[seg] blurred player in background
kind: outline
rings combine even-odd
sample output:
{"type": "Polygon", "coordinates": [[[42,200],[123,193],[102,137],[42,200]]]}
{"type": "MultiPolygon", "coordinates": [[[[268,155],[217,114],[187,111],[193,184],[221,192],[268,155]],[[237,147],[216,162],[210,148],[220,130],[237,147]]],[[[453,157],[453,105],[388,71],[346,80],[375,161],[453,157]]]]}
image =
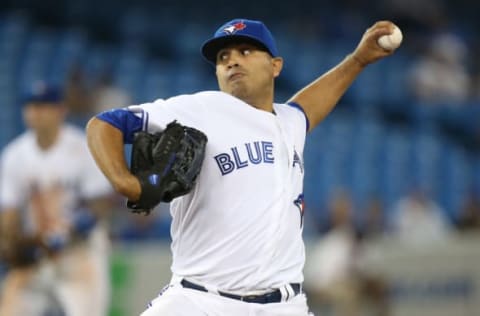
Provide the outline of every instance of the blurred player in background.
{"type": "Polygon", "coordinates": [[[384,316],[390,315],[386,282],[379,276],[370,272],[365,266],[365,258],[367,254],[355,224],[354,213],[354,205],[349,190],[342,189],[332,195],[329,207],[330,212],[328,230],[318,241],[311,250],[305,270],[306,281],[305,286],[311,298],[310,305],[318,307],[318,311],[330,311],[329,315],[348,316],[366,315],[367,310],[369,315],[384,316]]]}
{"type": "Polygon", "coordinates": [[[43,82],[36,82],[30,89],[24,102],[23,117],[28,130],[6,146],[1,156],[0,183],[0,242],[2,258],[9,268],[3,284],[0,301],[0,315],[5,316],[43,315],[53,305],[60,306],[66,316],[103,316],[107,314],[109,301],[108,255],[109,251],[106,218],[110,206],[111,188],[95,165],[87,149],[85,138],[82,131],[64,123],[66,111],[60,90],[43,82]]]}
{"type": "Polygon", "coordinates": [[[142,186],[137,178],[130,172],[124,159],[123,143],[132,141],[134,133],[143,130],[151,133],[163,130],[172,120],[203,131],[208,137],[205,158],[197,183],[191,192],[172,201],[172,281],[142,315],[147,316],[173,315],[178,316],[217,315],[240,316],[248,315],[309,316],[306,298],[302,288],[305,254],[302,236],[303,224],[303,154],[306,132],[319,124],[334,107],[346,90],[367,65],[393,53],[378,46],[377,40],[381,35],[391,34],[394,26],[390,21],[377,22],[365,32],[357,48],[338,65],[298,92],[286,103],[274,103],[274,81],[281,73],[283,61],[278,52],[272,35],[262,22],[237,18],[222,25],[202,47],[203,57],[215,67],[220,91],[205,91],[189,95],[183,95],[136,106],[104,112],[89,122],[87,132],[90,149],[98,164],[116,189],[131,201],[138,201],[142,195],[142,186]]]}

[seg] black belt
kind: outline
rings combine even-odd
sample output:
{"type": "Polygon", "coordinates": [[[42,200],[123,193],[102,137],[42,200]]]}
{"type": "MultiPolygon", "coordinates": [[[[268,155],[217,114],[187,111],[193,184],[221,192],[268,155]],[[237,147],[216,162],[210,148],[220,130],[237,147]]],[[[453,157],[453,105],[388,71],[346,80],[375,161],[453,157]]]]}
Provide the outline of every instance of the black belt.
{"type": "MultiPolygon", "coordinates": [[[[227,293],[219,291],[218,294],[222,296],[250,303],[257,303],[261,304],[274,303],[278,303],[282,301],[282,294],[279,288],[275,290],[266,294],[256,295],[250,295],[244,296],[227,293]]],[[[184,279],[182,279],[181,283],[184,288],[188,288],[205,292],[209,292],[205,287],[188,281],[184,279]]],[[[301,284],[297,283],[290,284],[294,292],[294,295],[290,295],[287,290],[287,296],[285,300],[298,294],[301,293],[301,284]]]]}

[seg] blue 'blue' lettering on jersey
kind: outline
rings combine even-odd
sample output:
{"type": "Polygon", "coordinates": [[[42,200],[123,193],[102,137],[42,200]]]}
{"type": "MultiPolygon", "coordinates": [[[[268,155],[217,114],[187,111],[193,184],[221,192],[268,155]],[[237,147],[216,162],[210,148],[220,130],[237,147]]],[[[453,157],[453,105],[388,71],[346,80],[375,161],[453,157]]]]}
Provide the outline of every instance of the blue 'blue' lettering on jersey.
{"type": "Polygon", "coordinates": [[[251,143],[249,143],[245,144],[247,150],[248,156],[249,161],[253,163],[254,164],[258,164],[262,161],[262,157],[260,147],[260,145],[258,141],[256,141],[252,144],[254,144],[256,154],[255,158],[253,152],[252,153],[251,143]]]}
{"type": "Polygon", "coordinates": [[[268,142],[262,141],[262,145],[263,161],[266,163],[272,163],[274,162],[273,151],[273,144],[270,142],[268,142]]]}
{"type": "Polygon", "coordinates": [[[242,168],[248,166],[248,162],[247,160],[243,161],[241,161],[241,159],[239,155],[238,150],[236,147],[232,147],[231,150],[233,154],[235,160],[235,164],[237,168],[242,168]]]}
{"type": "Polygon", "coordinates": [[[236,170],[247,167],[252,164],[255,165],[262,163],[274,164],[273,143],[265,141],[260,142],[256,141],[256,142],[245,144],[245,151],[242,146],[241,148],[233,147],[231,149],[231,153],[221,153],[213,157],[214,158],[222,174],[222,176],[230,173],[236,170]],[[255,155],[253,152],[252,147],[255,147],[255,155]]]}
{"type": "Polygon", "coordinates": [[[230,157],[228,153],[221,153],[223,154],[216,155],[214,158],[216,161],[219,167],[222,174],[223,175],[225,175],[231,172],[235,169],[235,166],[230,157]]]}

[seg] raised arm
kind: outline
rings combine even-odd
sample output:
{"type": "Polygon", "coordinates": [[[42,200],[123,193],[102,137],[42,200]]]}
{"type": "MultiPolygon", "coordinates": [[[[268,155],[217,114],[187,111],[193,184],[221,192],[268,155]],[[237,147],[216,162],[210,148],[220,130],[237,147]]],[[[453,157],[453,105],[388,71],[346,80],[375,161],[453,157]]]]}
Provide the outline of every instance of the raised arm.
{"type": "Polygon", "coordinates": [[[130,173],[124,155],[124,149],[123,134],[121,130],[106,122],[94,117],[88,123],[86,129],[88,146],[92,155],[100,169],[108,179],[116,191],[126,197],[131,201],[135,201],[139,199],[141,191],[140,183],[136,177],[130,173]]]}
{"type": "Polygon", "coordinates": [[[395,25],[388,21],[379,21],[367,30],[355,50],[336,66],[296,93],[289,101],[299,104],[304,110],[309,120],[311,129],[320,123],[332,110],[351,84],[367,65],[387,56],[391,55],[394,51],[388,51],[380,47],[377,43],[377,39],[383,35],[391,34],[395,25]]]}

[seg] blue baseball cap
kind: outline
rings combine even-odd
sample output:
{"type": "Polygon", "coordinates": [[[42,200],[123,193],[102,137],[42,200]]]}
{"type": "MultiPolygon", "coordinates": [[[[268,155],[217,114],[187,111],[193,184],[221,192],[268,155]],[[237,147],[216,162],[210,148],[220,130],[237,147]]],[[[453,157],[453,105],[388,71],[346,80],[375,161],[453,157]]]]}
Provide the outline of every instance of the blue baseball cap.
{"type": "Polygon", "coordinates": [[[39,103],[60,104],[63,99],[63,93],[61,89],[44,81],[35,81],[26,90],[23,95],[23,104],[34,103],[39,103]]]}
{"type": "Polygon", "coordinates": [[[214,65],[216,64],[217,53],[228,44],[238,42],[244,42],[253,44],[268,52],[271,56],[275,57],[279,56],[273,36],[263,22],[259,21],[244,19],[234,19],[219,27],[212,38],[204,42],[201,49],[202,55],[206,60],[214,65]]]}

